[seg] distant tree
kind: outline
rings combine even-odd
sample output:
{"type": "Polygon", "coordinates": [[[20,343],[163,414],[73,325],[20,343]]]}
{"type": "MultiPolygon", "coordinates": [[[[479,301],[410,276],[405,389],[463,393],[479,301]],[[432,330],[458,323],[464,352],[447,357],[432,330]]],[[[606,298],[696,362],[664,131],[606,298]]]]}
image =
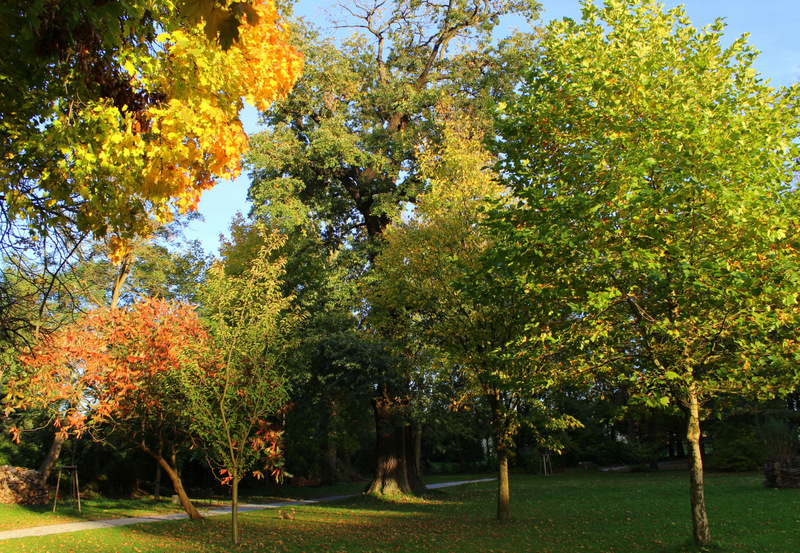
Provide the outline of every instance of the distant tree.
{"type": "Polygon", "coordinates": [[[691,503],[695,542],[705,547],[711,540],[705,505],[701,448],[701,421],[717,397],[726,394],[769,396],[785,394],[796,380],[798,295],[800,286],[797,233],[798,207],[795,183],[800,88],[773,89],[765,84],[751,66],[756,54],[742,37],[723,49],[721,20],[699,31],[691,26],[681,7],[663,13],[659,3],[610,0],[601,8],[585,1],[582,21],[553,22],[542,36],[542,57],[529,69],[515,99],[498,109],[500,173],[512,194],[494,214],[503,255],[527,293],[520,301],[559,297],[568,303],[580,326],[584,368],[618,368],[637,394],[655,404],[679,406],[685,415],[691,463],[691,503]]]}
{"type": "Polygon", "coordinates": [[[76,264],[76,277],[80,282],[80,294],[84,303],[91,306],[109,305],[113,306],[131,304],[144,297],[157,297],[168,300],[197,303],[197,294],[210,264],[211,255],[204,252],[199,240],[186,240],[184,232],[188,225],[201,217],[195,213],[186,216],[179,216],[171,222],[153,231],[150,236],[137,238],[130,243],[130,250],[119,264],[110,262],[108,247],[104,242],[92,242],[80,250],[76,264]]]}
{"type": "MultiPolygon", "coordinates": [[[[462,376],[462,387],[452,400],[454,407],[469,405],[468,400],[476,398],[485,401],[491,414],[492,438],[499,465],[497,519],[510,520],[509,458],[519,425],[539,422],[538,430],[544,434],[547,426],[572,426],[576,421],[548,409],[542,397],[559,379],[560,364],[554,360],[546,330],[542,328],[541,349],[536,355],[517,356],[513,345],[520,333],[541,320],[543,328],[546,322],[534,308],[515,302],[513,286],[495,274],[470,294],[463,285],[464,275],[478,275],[482,268],[482,258],[496,246],[493,240],[484,234],[480,226],[490,199],[499,197],[502,190],[490,169],[494,158],[483,146],[485,135],[490,132],[491,123],[456,112],[446,114],[445,104],[439,106],[446,121],[440,145],[427,145],[420,157],[420,174],[429,180],[427,192],[420,196],[417,208],[407,222],[398,223],[387,229],[385,246],[376,259],[373,284],[367,295],[372,312],[371,321],[377,328],[393,337],[401,352],[415,365],[421,362],[426,347],[430,373],[441,370],[446,377],[453,370],[462,376]],[[495,291],[496,296],[488,295],[488,287],[495,291]]],[[[436,380],[437,376],[425,375],[424,380],[436,380]]]]}
{"type": "Polygon", "coordinates": [[[193,519],[201,517],[184,490],[179,476],[176,455],[181,447],[189,445],[191,424],[186,407],[188,397],[182,386],[187,373],[194,379],[212,380],[216,376],[209,361],[208,335],[192,307],[156,299],[148,299],[122,309],[97,308],[74,323],[46,337],[28,354],[21,357],[23,372],[10,382],[5,400],[7,414],[15,410],[37,408],[49,410],[62,435],[87,433],[100,442],[114,436],[143,451],[155,459],[169,477],[185,511],[193,519]]]}

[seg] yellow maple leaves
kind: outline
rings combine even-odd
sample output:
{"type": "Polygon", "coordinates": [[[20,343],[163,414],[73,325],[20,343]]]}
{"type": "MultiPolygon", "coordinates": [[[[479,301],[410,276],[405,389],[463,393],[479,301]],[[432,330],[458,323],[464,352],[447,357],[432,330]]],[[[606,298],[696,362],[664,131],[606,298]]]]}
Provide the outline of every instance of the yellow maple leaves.
{"type": "Polygon", "coordinates": [[[258,23],[252,24],[246,19],[241,23],[239,40],[225,51],[205,36],[202,23],[191,29],[180,29],[158,36],[163,48],[157,56],[157,62],[136,73],[140,80],[170,99],[149,110],[149,132],[141,135],[146,142],[144,149],[145,164],[141,169],[141,190],[153,203],[153,213],[160,222],[170,219],[169,204],[183,212],[195,210],[201,193],[214,185],[217,179],[234,179],[241,171],[241,156],[248,144],[239,116],[245,100],[263,111],[276,99],[286,96],[301,73],[303,59],[288,43],[287,33],[279,26],[277,10],[271,0],[256,0],[252,5],[258,16],[258,23]]]}
{"type": "Polygon", "coordinates": [[[253,0],[251,8],[259,17],[241,19],[238,40],[225,50],[205,32],[203,21],[189,26],[173,13],[163,19],[164,32],[154,39],[124,41],[113,52],[112,62],[105,58],[90,69],[100,76],[99,95],[94,99],[62,98],[54,102],[54,117],[43,125],[41,134],[30,142],[17,144],[18,151],[51,162],[33,164],[22,173],[16,167],[0,169],[0,191],[16,202],[9,205],[11,217],[25,218],[36,215],[39,204],[73,214],[77,228],[110,241],[114,261],[123,257],[132,238],[149,234],[154,226],[169,221],[176,210],[183,212],[195,210],[203,191],[212,187],[218,180],[235,178],[241,171],[241,157],[248,144],[239,115],[245,101],[264,111],[276,99],[286,96],[301,73],[303,59],[288,43],[288,32],[281,27],[273,0],[253,0]],[[16,193],[15,183],[36,181],[37,191],[16,193]]]}

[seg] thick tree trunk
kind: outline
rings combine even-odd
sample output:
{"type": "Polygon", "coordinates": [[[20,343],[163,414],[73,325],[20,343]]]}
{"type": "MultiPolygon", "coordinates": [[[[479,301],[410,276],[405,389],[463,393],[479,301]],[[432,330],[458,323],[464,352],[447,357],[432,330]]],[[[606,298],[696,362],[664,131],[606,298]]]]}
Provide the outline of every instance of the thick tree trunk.
{"type": "Polygon", "coordinates": [[[690,391],[687,412],[688,420],[687,437],[690,453],[690,499],[692,515],[694,539],[697,545],[704,547],[710,545],[711,538],[704,497],[703,465],[700,442],[701,435],[699,405],[696,392],[690,391]]]}
{"type": "Polygon", "coordinates": [[[45,484],[57,462],[64,443],[66,442],[66,437],[57,432],[47,455],[41,464],[38,471],[42,475],[41,480],[43,485],[45,484]]]}
{"type": "Polygon", "coordinates": [[[323,462],[322,481],[323,485],[328,485],[336,483],[338,479],[337,472],[337,445],[329,434],[326,438],[325,448],[323,456],[323,462]]]}
{"type": "Polygon", "coordinates": [[[508,467],[508,450],[504,447],[498,447],[497,452],[499,466],[498,485],[497,521],[507,521],[511,519],[510,498],[510,489],[508,467]]]}
{"type": "Polygon", "coordinates": [[[377,467],[375,476],[365,493],[391,494],[402,493],[406,494],[421,495],[427,491],[416,469],[414,461],[414,440],[410,426],[398,421],[403,403],[384,396],[372,401],[376,423],[377,445],[377,467]]]}

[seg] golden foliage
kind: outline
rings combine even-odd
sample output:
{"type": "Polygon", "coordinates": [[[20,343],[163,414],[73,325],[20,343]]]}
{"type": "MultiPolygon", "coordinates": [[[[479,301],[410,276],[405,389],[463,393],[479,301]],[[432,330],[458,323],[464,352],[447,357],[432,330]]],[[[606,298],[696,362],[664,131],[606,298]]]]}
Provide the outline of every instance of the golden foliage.
{"type": "Polygon", "coordinates": [[[53,118],[35,141],[18,147],[21,156],[36,151],[54,161],[43,167],[27,168],[21,179],[19,169],[12,162],[0,170],[0,193],[4,191],[12,218],[32,217],[41,204],[49,208],[58,203],[75,211],[78,229],[91,232],[97,237],[110,236],[113,260],[121,259],[132,237],[149,234],[152,225],[169,222],[175,209],[185,213],[196,209],[201,193],[214,185],[217,180],[235,178],[241,172],[240,159],[248,144],[239,115],[245,100],[263,111],[275,100],[286,96],[301,73],[302,57],[289,45],[287,32],[280,26],[273,0],[254,0],[252,7],[259,18],[245,18],[239,26],[239,40],[226,50],[207,36],[202,21],[191,27],[182,26],[159,35],[154,42],[124,44],[116,53],[119,90],[135,92],[136,102],[107,97],[84,102],[77,98],[60,99],[53,118]],[[15,184],[25,181],[37,183],[32,193],[15,184]]]}

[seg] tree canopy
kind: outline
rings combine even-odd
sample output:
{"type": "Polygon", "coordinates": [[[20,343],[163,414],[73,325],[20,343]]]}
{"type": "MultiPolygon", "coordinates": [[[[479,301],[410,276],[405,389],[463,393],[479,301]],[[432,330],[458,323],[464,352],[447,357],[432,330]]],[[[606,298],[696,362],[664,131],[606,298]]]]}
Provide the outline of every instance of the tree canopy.
{"type": "Polygon", "coordinates": [[[584,357],[591,366],[615,366],[654,404],[676,404],[687,413],[689,443],[694,447],[692,493],[696,540],[703,545],[710,540],[704,506],[698,425],[706,402],[723,393],[784,394],[793,386],[797,345],[794,333],[798,311],[797,198],[793,180],[797,166],[798,88],[774,89],[766,85],[752,67],[755,53],[742,37],[725,49],[721,44],[723,22],[695,30],[680,8],[664,12],[657,3],[610,0],[600,7],[584,2],[582,21],[553,22],[542,37],[540,61],[528,69],[518,96],[498,108],[500,172],[513,194],[495,214],[504,254],[532,298],[565,298],[581,324],[584,357]]]}
{"type": "Polygon", "coordinates": [[[480,105],[492,95],[514,86],[504,71],[520,61],[523,41],[508,40],[501,46],[492,45],[491,34],[500,16],[513,13],[534,18],[539,5],[532,0],[501,0],[493,1],[459,0],[446,3],[362,0],[340,4],[338,26],[353,29],[353,34],[339,44],[322,37],[311,25],[296,22],[296,46],[304,52],[306,63],[304,76],[287,99],[277,102],[263,117],[270,129],[256,136],[247,160],[254,169],[250,195],[258,212],[280,217],[309,217],[326,222],[326,239],[336,245],[353,237],[378,236],[409,201],[413,203],[425,184],[417,176],[417,147],[423,140],[435,137],[438,127],[435,105],[447,96],[462,105],[480,105]]]}
{"type": "MultiPolygon", "coordinates": [[[[16,409],[44,408],[50,412],[56,426],[62,434],[78,436],[87,431],[98,441],[114,436],[140,449],[155,459],[169,475],[185,509],[192,518],[200,517],[183,489],[175,462],[175,451],[182,446],[188,446],[190,422],[185,407],[188,395],[182,385],[184,371],[194,379],[214,379],[208,334],[191,306],[152,299],[147,299],[123,309],[98,308],[41,340],[31,352],[21,357],[23,369],[8,385],[6,414],[16,409]]],[[[11,431],[19,438],[19,431],[15,429],[11,431]]]]}
{"type": "Polygon", "coordinates": [[[3,32],[0,36],[2,121],[0,131],[3,163],[0,169],[0,197],[5,225],[21,221],[33,235],[42,235],[55,226],[67,222],[83,232],[110,239],[114,259],[119,259],[131,237],[149,234],[153,221],[164,222],[171,218],[171,209],[194,210],[202,191],[212,186],[217,178],[230,178],[238,174],[241,155],[247,143],[238,115],[245,99],[260,109],[287,93],[300,73],[301,60],[279,23],[277,11],[271,0],[258,0],[242,8],[235,26],[239,38],[226,49],[221,48],[214,32],[206,33],[207,5],[193,1],[178,5],[159,1],[92,2],[53,1],[49,2],[11,2],[0,8],[3,32]]]}

